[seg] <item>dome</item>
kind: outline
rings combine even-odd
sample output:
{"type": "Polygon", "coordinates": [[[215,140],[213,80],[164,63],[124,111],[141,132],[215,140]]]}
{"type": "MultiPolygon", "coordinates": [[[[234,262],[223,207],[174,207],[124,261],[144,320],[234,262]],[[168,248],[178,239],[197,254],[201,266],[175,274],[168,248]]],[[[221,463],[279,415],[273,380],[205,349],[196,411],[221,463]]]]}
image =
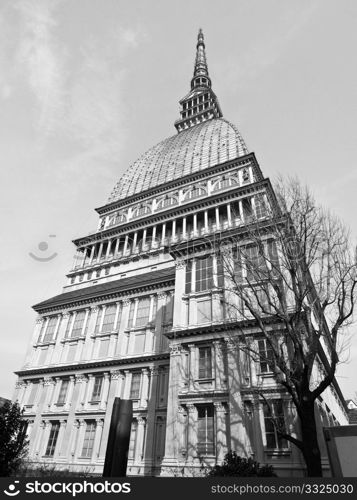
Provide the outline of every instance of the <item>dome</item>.
{"type": "Polygon", "coordinates": [[[198,124],[162,141],[150,149],[131,165],[116,184],[108,200],[109,203],[132,196],[162,185],[168,182],[209,168],[249,153],[243,139],[235,126],[223,118],[215,118],[198,124]]]}

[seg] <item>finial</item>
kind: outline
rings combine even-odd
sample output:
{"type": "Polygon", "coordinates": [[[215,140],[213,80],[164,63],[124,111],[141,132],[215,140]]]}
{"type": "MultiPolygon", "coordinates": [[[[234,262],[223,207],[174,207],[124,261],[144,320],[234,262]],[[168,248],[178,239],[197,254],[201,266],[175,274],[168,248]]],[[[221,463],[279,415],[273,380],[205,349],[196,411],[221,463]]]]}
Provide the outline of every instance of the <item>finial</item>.
{"type": "MultiPolygon", "coordinates": [[[[198,76],[202,76],[203,75],[208,77],[208,69],[206,59],[205,48],[204,37],[201,27],[198,33],[197,43],[196,48],[197,48],[196,55],[194,71],[194,78],[198,76]]],[[[192,85],[195,86],[196,82],[192,85]]]]}
{"type": "Polygon", "coordinates": [[[199,28],[197,47],[198,47],[198,45],[203,45],[204,47],[204,36],[201,28],[199,28]]]}

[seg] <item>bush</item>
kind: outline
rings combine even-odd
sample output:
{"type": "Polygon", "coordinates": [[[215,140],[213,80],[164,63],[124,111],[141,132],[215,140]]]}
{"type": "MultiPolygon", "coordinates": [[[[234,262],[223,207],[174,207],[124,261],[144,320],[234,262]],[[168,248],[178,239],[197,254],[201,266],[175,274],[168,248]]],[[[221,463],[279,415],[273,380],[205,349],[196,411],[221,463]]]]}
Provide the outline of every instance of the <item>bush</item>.
{"type": "Polygon", "coordinates": [[[233,451],[229,451],[225,456],[221,466],[217,465],[208,473],[208,477],[225,476],[248,477],[276,477],[272,465],[266,465],[262,466],[251,457],[247,459],[239,456],[233,451]]]}
{"type": "Polygon", "coordinates": [[[0,477],[7,477],[15,473],[21,466],[27,455],[28,443],[26,435],[26,422],[22,417],[22,411],[17,403],[7,402],[0,408],[0,477]]]}

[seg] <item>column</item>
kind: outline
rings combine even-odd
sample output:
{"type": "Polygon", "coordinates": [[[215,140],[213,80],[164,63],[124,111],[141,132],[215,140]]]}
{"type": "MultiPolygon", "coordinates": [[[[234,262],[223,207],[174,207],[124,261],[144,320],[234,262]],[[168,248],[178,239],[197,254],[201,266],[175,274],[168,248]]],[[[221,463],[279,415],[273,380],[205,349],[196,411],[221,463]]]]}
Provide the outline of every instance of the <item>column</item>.
{"type": "Polygon", "coordinates": [[[101,318],[99,328],[99,332],[101,332],[103,327],[104,320],[106,308],[107,307],[106,305],[102,305],[101,307],[100,305],[101,311],[101,318]]]}
{"type": "Polygon", "coordinates": [[[156,236],[157,226],[155,226],[157,225],[153,226],[152,235],[152,241],[151,248],[157,248],[156,236]]]}
{"type": "Polygon", "coordinates": [[[69,411],[72,403],[73,394],[75,383],[75,376],[71,375],[69,378],[69,383],[64,407],[65,411],[69,411]]]}
{"type": "Polygon", "coordinates": [[[193,232],[196,237],[197,234],[197,213],[194,213],[193,216],[193,232]]]}
{"type": "Polygon", "coordinates": [[[120,357],[126,355],[127,344],[126,342],[127,336],[125,331],[128,321],[130,306],[130,300],[124,299],[122,302],[122,312],[120,325],[117,325],[117,329],[119,330],[118,336],[118,340],[114,357],[120,357]]]}
{"type": "Polygon", "coordinates": [[[39,338],[39,343],[42,343],[48,326],[49,321],[49,317],[46,317],[45,320],[45,325],[43,329],[41,334],[41,338],[39,338]]]}
{"type": "Polygon", "coordinates": [[[82,453],[83,442],[84,438],[86,423],[84,419],[80,417],[79,422],[79,428],[78,437],[76,445],[75,453],[75,457],[80,457],[82,453]]]}
{"type": "Polygon", "coordinates": [[[216,224],[216,228],[217,230],[220,229],[220,224],[219,211],[219,207],[217,207],[215,208],[216,224]]]}
{"type": "Polygon", "coordinates": [[[114,402],[115,397],[121,397],[122,388],[124,376],[121,370],[113,370],[110,374],[110,383],[107,401],[106,414],[103,428],[101,444],[100,445],[99,458],[104,460],[105,456],[108,438],[111,420],[112,410],[114,402]]]}
{"type": "Polygon", "coordinates": [[[145,464],[149,467],[153,465],[154,453],[154,448],[153,450],[154,442],[155,419],[156,401],[157,393],[158,373],[158,369],[153,366],[150,370],[150,378],[148,403],[147,412],[147,418],[146,425],[147,429],[145,446],[143,456],[145,464]]]}
{"type": "Polygon", "coordinates": [[[149,373],[148,369],[144,368],[143,370],[142,368],[141,386],[140,401],[139,406],[142,408],[146,408],[148,404],[149,381],[149,373]]]}
{"type": "Polygon", "coordinates": [[[56,411],[57,409],[57,403],[59,395],[62,379],[59,377],[55,377],[55,381],[52,396],[48,398],[47,402],[48,408],[49,406],[50,411],[56,411]]]}
{"type": "Polygon", "coordinates": [[[137,418],[138,425],[137,430],[136,443],[134,455],[134,463],[139,462],[141,462],[143,458],[143,454],[145,427],[145,422],[146,424],[145,418],[141,417],[137,418]]]}
{"type": "Polygon", "coordinates": [[[182,232],[182,236],[183,238],[187,238],[187,219],[185,215],[182,220],[183,225],[182,228],[183,226],[182,232]]]}
{"type": "Polygon", "coordinates": [[[172,240],[175,241],[176,239],[176,220],[175,218],[172,222],[172,240]]]}
{"type": "Polygon", "coordinates": [[[188,462],[193,462],[197,455],[197,407],[193,404],[187,404],[188,418],[188,440],[187,438],[188,443],[187,458],[188,462]]]}
{"type": "Polygon", "coordinates": [[[136,251],[137,243],[138,232],[136,231],[134,234],[133,243],[133,247],[132,251],[134,252],[136,251]]]}
{"type": "Polygon", "coordinates": [[[58,316],[56,325],[53,336],[53,340],[56,341],[60,325],[62,318],[62,313],[59,313],[58,316]]]}
{"type": "Polygon", "coordinates": [[[227,215],[228,227],[231,227],[232,225],[231,211],[231,207],[230,203],[227,203],[227,215]]]}
{"type": "Polygon", "coordinates": [[[209,232],[208,214],[208,211],[207,208],[204,212],[204,230],[206,234],[209,232]]]}
{"type": "Polygon", "coordinates": [[[72,311],[74,312],[71,312],[71,316],[69,320],[70,322],[70,326],[68,330],[66,338],[71,338],[74,323],[77,312],[76,311],[72,311]]]}
{"type": "Polygon", "coordinates": [[[131,372],[128,370],[124,370],[125,379],[124,384],[124,390],[123,399],[130,399],[131,377],[132,378],[131,372]]]}
{"type": "Polygon", "coordinates": [[[216,451],[218,464],[222,462],[227,451],[227,437],[226,432],[227,434],[226,423],[226,410],[224,405],[220,402],[215,402],[214,405],[215,410],[216,432],[216,451]]]}
{"type": "Polygon", "coordinates": [[[224,363],[223,350],[223,346],[221,340],[215,340],[212,342],[214,351],[214,364],[215,382],[215,386],[216,390],[221,390],[226,388],[226,375],[224,363]]]}
{"type": "Polygon", "coordinates": [[[108,242],[106,254],[106,260],[110,259],[109,258],[110,253],[112,244],[112,240],[110,239],[109,238],[108,242]]]}
{"type": "Polygon", "coordinates": [[[82,374],[80,374],[76,376],[76,383],[78,383],[82,386],[80,388],[78,402],[79,402],[78,409],[80,411],[84,409],[86,398],[87,387],[88,381],[86,376],[82,374]]]}
{"type": "Polygon", "coordinates": [[[47,446],[48,436],[49,432],[49,428],[50,422],[48,421],[41,421],[38,434],[34,448],[36,457],[39,458],[44,454],[45,450],[45,446],[47,446]],[[44,449],[43,453],[40,452],[44,449]]]}
{"type": "MultiPolygon", "coordinates": [[[[43,386],[45,391],[44,404],[44,411],[46,412],[50,410],[51,408],[51,404],[53,400],[55,384],[55,381],[50,377],[45,377],[43,381],[43,386]]],[[[37,395],[38,397],[38,393],[37,391],[37,395]]]]}
{"type": "Polygon", "coordinates": [[[243,224],[244,222],[244,218],[243,205],[242,200],[239,200],[238,205],[239,203],[239,209],[240,219],[243,224]]]}
{"type": "Polygon", "coordinates": [[[120,242],[120,238],[119,236],[116,240],[115,248],[114,253],[114,257],[116,257],[118,253],[119,249],[120,242]]]}
{"type": "Polygon", "coordinates": [[[90,256],[89,265],[92,265],[94,257],[95,249],[96,245],[94,245],[96,244],[92,245],[90,256]]]}
{"type": "Polygon", "coordinates": [[[46,422],[45,420],[44,430],[42,436],[42,442],[39,443],[39,451],[40,457],[45,455],[48,442],[51,428],[51,423],[48,419],[46,422]]]}
{"type": "Polygon", "coordinates": [[[79,437],[80,421],[76,419],[73,425],[73,428],[70,441],[70,453],[71,459],[73,462],[75,454],[78,441],[79,437]]]}
{"type": "Polygon", "coordinates": [[[181,344],[175,342],[170,344],[169,386],[168,391],[169,395],[167,409],[167,418],[165,444],[165,455],[162,462],[162,470],[161,475],[172,476],[172,467],[177,467],[179,457],[177,437],[177,426],[178,422],[177,407],[179,385],[179,381],[177,375],[181,369],[181,344]]]}
{"type": "Polygon", "coordinates": [[[96,262],[99,262],[101,258],[103,249],[103,242],[101,242],[99,246],[98,256],[97,257],[96,262]]]}
{"type": "Polygon", "coordinates": [[[102,418],[97,418],[96,421],[96,425],[94,441],[93,446],[92,457],[92,461],[97,461],[99,456],[100,446],[100,442],[102,434],[104,422],[102,418]]]}
{"type": "Polygon", "coordinates": [[[166,223],[163,223],[162,227],[162,231],[161,246],[164,246],[165,242],[166,227],[166,223]]]}
{"type": "Polygon", "coordinates": [[[127,254],[128,246],[128,241],[129,237],[128,233],[125,237],[124,244],[123,252],[123,256],[125,256],[127,254]]]}
{"type": "Polygon", "coordinates": [[[179,449],[180,455],[185,456],[187,459],[187,435],[186,414],[187,416],[186,411],[184,407],[180,405],[177,410],[178,412],[178,431],[179,449]]]}
{"type": "Polygon", "coordinates": [[[84,403],[84,409],[90,408],[89,407],[89,402],[92,398],[92,394],[94,385],[94,378],[93,374],[88,374],[88,378],[86,395],[84,403]]]}
{"type": "Polygon", "coordinates": [[[90,308],[89,307],[84,311],[86,311],[85,318],[83,324],[81,335],[82,336],[84,336],[86,331],[88,321],[90,312],[90,308]]]}
{"type": "Polygon", "coordinates": [[[189,391],[191,392],[195,390],[196,382],[196,361],[196,345],[194,344],[188,344],[189,352],[189,391]]]}
{"type": "Polygon", "coordinates": [[[253,196],[249,199],[251,199],[252,213],[255,219],[257,217],[256,208],[255,200],[255,196],[253,196]]]}
{"type": "Polygon", "coordinates": [[[142,249],[143,250],[145,250],[146,243],[147,233],[147,229],[146,227],[143,231],[142,249]]]}
{"type": "Polygon", "coordinates": [[[99,406],[100,410],[106,410],[107,403],[108,399],[109,387],[110,382],[109,373],[107,372],[106,371],[103,375],[104,378],[100,404],[99,406]]]}

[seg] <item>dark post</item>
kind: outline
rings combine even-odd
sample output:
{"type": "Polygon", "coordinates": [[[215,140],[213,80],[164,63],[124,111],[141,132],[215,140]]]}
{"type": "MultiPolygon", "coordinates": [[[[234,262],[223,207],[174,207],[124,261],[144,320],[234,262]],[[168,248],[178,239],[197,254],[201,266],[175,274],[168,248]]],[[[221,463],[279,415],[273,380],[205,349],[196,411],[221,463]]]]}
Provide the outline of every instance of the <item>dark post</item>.
{"type": "Polygon", "coordinates": [[[107,446],[105,461],[103,472],[103,477],[125,477],[128,457],[128,452],[130,437],[132,418],[132,400],[122,400],[119,398],[115,398],[113,408],[107,446]]]}

